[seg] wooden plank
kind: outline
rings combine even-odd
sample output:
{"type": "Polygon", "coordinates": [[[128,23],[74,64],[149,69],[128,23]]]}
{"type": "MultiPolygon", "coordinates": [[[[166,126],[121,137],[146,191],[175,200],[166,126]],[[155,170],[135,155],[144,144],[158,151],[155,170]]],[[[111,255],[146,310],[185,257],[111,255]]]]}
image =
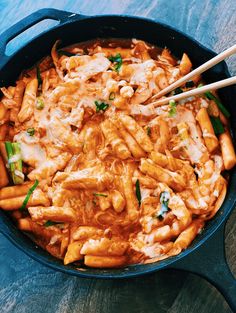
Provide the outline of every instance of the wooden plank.
{"type": "Polygon", "coordinates": [[[184,285],[170,309],[169,308],[168,313],[190,312],[213,313],[219,312],[230,313],[231,311],[224,299],[222,295],[213,287],[203,279],[194,275],[190,274],[186,280],[184,285]]]}

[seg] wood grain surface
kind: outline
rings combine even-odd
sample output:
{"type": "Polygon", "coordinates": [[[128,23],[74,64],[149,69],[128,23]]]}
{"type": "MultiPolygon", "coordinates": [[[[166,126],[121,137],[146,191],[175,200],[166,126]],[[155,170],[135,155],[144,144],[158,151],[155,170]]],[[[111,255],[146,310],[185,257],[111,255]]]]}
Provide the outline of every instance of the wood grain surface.
{"type": "MultiPolygon", "coordinates": [[[[7,239],[0,235],[0,313],[9,313],[114,313],[118,312],[131,313],[186,313],[227,313],[231,311],[223,298],[215,288],[201,278],[190,274],[171,270],[161,272],[137,279],[118,281],[108,281],[81,279],[56,272],[43,266],[26,256],[12,245],[7,239]]],[[[81,1],[45,0],[0,0],[0,33],[27,15],[41,8],[52,7],[86,15],[105,14],[127,14],[148,17],[168,24],[192,36],[206,46],[218,52],[235,43],[236,33],[236,0],[230,0],[141,0],[85,0],[81,1]]],[[[236,208],[227,223],[226,234],[226,252],[228,261],[232,271],[236,276],[236,208]]],[[[55,23],[46,21],[33,28],[16,39],[8,47],[8,53],[11,53],[36,34],[52,26],[55,23]]],[[[236,75],[236,55],[227,61],[231,74],[236,75]]]]}

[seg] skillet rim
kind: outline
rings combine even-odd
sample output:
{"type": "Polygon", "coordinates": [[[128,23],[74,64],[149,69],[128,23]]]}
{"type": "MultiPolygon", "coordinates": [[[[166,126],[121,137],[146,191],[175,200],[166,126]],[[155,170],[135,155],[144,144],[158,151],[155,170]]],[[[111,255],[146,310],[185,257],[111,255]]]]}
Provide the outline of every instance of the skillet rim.
{"type": "MultiPolygon", "coordinates": [[[[29,248],[27,244],[21,245],[22,241],[26,241],[26,235],[15,227],[13,223],[3,211],[0,211],[0,216],[3,216],[3,221],[5,229],[0,229],[4,236],[12,242],[13,244],[27,255],[42,264],[61,272],[76,276],[89,278],[116,279],[135,277],[154,272],[163,269],[169,268],[178,261],[186,257],[194,251],[198,250],[208,239],[214,235],[221,225],[225,223],[229,215],[232,211],[236,202],[236,195],[230,199],[229,198],[231,194],[233,196],[234,191],[236,188],[236,169],[234,169],[231,174],[230,180],[225,200],[219,211],[212,221],[213,221],[212,225],[207,225],[202,238],[196,243],[193,242],[187,249],[176,256],[168,258],[168,259],[149,264],[143,264],[131,265],[127,267],[119,269],[109,269],[107,270],[86,268],[86,271],[79,270],[71,266],[66,266],[58,263],[59,260],[49,255],[52,260],[47,259],[48,252],[46,252],[40,248],[36,249],[32,249],[35,245],[27,236],[27,242],[29,239],[32,244],[32,248],[29,248]],[[22,238],[14,236],[8,231],[15,228],[22,238]],[[8,226],[7,231],[6,226],[8,226]]],[[[10,56],[9,55],[8,60],[2,68],[7,67],[10,60],[17,57],[18,52],[29,46],[31,43],[40,39],[45,35],[62,28],[67,24],[76,23],[86,20],[102,19],[103,20],[107,18],[123,19],[132,20],[138,22],[145,22],[150,24],[156,24],[172,32],[174,37],[177,34],[193,42],[200,49],[213,57],[217,54],[190,36],[164,23],[149,18],[126,15],[113,15],[108,14],[104,15],[88,16],[80,15],[76,14],[72,20],[64,20],[59,24],[47,31],[41,33],[28,42],[22,47],[10,56]]],[[[225,62],[221,62],[225,76],[230,77],[229,71],[225,62]]],[[[234,89],[233,87],[232,87],[232,94],[234,89]]],[[[1,226],[2,221],[0,221],[1,226]]]]}

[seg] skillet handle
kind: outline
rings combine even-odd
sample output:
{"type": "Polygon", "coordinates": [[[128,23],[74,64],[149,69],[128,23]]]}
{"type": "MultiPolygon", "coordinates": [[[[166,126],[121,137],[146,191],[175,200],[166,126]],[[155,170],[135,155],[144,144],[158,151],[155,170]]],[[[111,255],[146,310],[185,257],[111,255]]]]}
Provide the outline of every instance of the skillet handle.
{"type": "Polygon", "coordinates": [[[199,248],[195,250],[184,258],[179,260],[174,264],[171,267],[175,269],[186,271],[196,274],[206,279],[218,289],[224,297],[233,312],[236,312],[236,280],[230,270],[226,260],[224,244],[224,236],[225,224],[222,224],[216,232],[199,248]]]}
{"type": "Polygon", "coordinates": [[[0,69],[7,63],[10,57],[5,54],[6,47],[8,42],[32,26],[38,23],[43,20],[47,19],[58,20],[60,25],[66,23],[74,19],[81,19],[85,17],[85,16],[78,14],[73,13],[59,10],[51,8],[46,8],[37,11],[27,16],[15,24],[5,31],[0,35],[0,69]]]}

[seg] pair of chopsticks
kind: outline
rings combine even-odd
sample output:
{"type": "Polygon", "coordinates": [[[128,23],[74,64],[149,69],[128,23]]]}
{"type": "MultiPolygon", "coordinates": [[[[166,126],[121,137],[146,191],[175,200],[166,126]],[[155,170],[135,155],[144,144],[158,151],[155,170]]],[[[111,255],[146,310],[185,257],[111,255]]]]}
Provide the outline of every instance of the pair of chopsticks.
{"type": "Polygon", "coordinates": [[[236,53],[236,44],[224,51],[194,70],[165,88],[155,95],[149,99],[148,104],[152,104],[155,108],[162,105],[167,104],[172,100],[177,101],[190,97],[198,95],[208,91],[213,90],[219,89],[231,85],[236,84],[236,76],[232,77],[213,83],[194,89],[169,97],[155,100],[165,95],[193,78],[194,76],[199,75],[220,62],[231,55],[236,53]]]}

